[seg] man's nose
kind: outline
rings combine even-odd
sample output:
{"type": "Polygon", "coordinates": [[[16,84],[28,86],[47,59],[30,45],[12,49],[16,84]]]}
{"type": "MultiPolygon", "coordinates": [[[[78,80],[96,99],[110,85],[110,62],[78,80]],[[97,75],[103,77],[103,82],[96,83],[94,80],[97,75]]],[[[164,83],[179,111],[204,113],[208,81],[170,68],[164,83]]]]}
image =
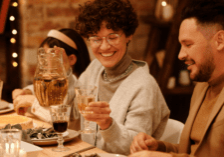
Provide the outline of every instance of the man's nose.
{"type": "Polygon", "coordinates": [[[183,47],[181,47],[181,48],[178,55],[178,59],[181,60],[185,60],[187,56],[186,49],[185,51],[183,47]]]}

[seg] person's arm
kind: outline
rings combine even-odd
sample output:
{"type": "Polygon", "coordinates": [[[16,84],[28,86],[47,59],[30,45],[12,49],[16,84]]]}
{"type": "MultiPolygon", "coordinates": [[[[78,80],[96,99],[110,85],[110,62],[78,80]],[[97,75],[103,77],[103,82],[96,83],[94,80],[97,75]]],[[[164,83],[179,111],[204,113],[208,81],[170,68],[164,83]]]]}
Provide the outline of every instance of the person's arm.
{"type": "Polygon", "coordinates": [[[157,139],[159,139],[163,132],[167,121],[169,117],[169,110],[161,93],[155,81],[156,80],[152,80],[144,81],[136,77],[134,82],[133,79],[135,78],[131,78],[130,83],[128,80],[127,84],[131,84],[131,86],[125,87],[125,90],[121,92],[117,98],[111,98],[117,101],[109,105],[112,107],[116,105],[117,107],[111,109],[112,111],[113,123],[108,129],[104,130],[100,130],[106,144],[107,148],[111,148],[111,152],[118,152],[122,154],[129,152],[130,145],[132,141],[134,136],[135,136],[140,132],[145,132],[150,135],[151,135],[157,139]],[[119,121],[115,120],[116,116],[120,117],[124,117],[123,121],[119,121]],[[121,114],[120,110],[127,111],[122,113],[121,114]]]}
{"type": "Polygon", "coordinates": [[[31,113],[38,117],[38,118],[42,120],[50,123],[51,121],[51,119],[49,107],[44,107],[40,106],[40,105],[37,99],[35,99],[31,107],[31,113]]]}

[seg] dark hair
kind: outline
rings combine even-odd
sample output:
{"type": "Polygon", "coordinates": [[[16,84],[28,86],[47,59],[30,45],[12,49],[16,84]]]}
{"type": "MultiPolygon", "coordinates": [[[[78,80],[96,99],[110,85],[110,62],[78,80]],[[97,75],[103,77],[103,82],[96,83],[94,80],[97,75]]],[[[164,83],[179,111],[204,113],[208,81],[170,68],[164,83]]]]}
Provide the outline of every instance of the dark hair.
{"type": "Polygon", "coordinates": [[[182,14],[182,20],[189,18],[195,18],[197,19],[197,23],[203,25],[211,24],[215,24],[217,23],[221,25],[224,29],[224,0],[193,0],[183,9],[182,14]]]}
{"type": "Polygon", "coordinates": [[[81,12],[77,18],[77,20],[76,29],[80,31],[79,33],[83,36],[87,38],[90,37],[87,35],[96,33],[100,30],[100,26],[104,20],[107,24],[107,28],[110,29],[117,31],[118,30],[123,30],[126,36],[127,37],[133,34],[134,34],[135,31],[138,25],[137,14],[135,13],[133,8],[129,0],[96,0],[92,2],[85,2],[84,6],[80,6],[80,12],[81,12]]]}
{"type": "Polygon", "coordinates": [[[83,39],[75,30],[67,28],[66,28],[58,30],[67,36],[74,41],[77,46],[77,50],[73,48],[65,43],[57,39],[52,37],[48,37],[41,43],[40,47],[43,47],[46,43],[49,47],[53,47],[56,46],[64,48],[67,55],[69,56],[72,54],[73,54],[77,57],[77,61],[73,69],[73,73],[77,75],[78,78],[80,75],[86,68],[89,64],[90,63],[90,59],[87,47],[83,39]]]}

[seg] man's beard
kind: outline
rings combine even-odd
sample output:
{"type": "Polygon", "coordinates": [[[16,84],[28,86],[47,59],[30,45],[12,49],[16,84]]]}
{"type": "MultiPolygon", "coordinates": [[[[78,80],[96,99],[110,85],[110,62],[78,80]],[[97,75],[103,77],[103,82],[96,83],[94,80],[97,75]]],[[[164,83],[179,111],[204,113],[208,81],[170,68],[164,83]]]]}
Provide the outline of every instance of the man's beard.
{"type": "Polygon", "coordinates": [[[211,77],[214,70],[215,69],[214,58],[211,54],[211,52],[207,52],[210,54],[206,56],[205,57],[205,62],[202,62],[204,63],[200,65],[198,74],[196,74],[195,79],[194,77],[193,81],[202,82],[208,82],[211,77]]]}

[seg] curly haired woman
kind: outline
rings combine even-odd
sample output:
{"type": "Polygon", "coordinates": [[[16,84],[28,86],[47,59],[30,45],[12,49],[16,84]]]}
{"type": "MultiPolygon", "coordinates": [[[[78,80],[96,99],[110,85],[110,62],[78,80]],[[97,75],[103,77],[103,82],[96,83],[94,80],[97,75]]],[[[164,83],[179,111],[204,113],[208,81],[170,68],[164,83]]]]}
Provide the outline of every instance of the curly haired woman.
{"type": "Polygon", "coordinates": [[[81,12],[78,17],[76,27],[80,34],[88,39],[94,55],[96,59],[92,61],[86,70],[82,74],[79,79],[80,83],[84,85],[93,85],[97,86],[98,92],[97,101],[90,103],[86,110],[94,112],[91,114],[86,114],[82,115],[85,119],[91,121],[91,127],[96,130],[95,139],[85,134],[81,135],[83,140],[104,150],[111,153],[129,154],[129,148],[134,136],[141,132],[145,132],[151,135],[157,139],[159,139],[163,132],[170,112],[155,80],[149,73],[149,69],[146,62],[134,60],[128,55],[127,51],[128,45],[138,25],[137,16],[130,2],[122,0],[96,0],[85,4],[79,8],[81,12]]]}

